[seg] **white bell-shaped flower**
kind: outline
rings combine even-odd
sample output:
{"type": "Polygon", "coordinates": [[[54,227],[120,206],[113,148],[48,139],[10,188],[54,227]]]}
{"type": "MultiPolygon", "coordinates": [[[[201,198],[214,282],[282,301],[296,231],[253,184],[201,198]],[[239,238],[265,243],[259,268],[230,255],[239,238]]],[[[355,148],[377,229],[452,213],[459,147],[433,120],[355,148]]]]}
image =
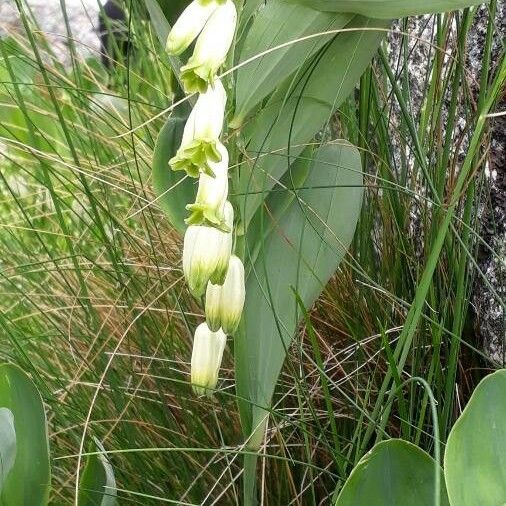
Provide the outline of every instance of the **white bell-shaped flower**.
{"type": "Polygon", "coordinates": [[[221,328],[226,334],[231,335],[237,330],[241,319],[245,298],[245,286],[244,267],[242,262],[237,256],[232,255],[230,259],[229,265],[226,277],[223,285],[212,284],[211,282],[207,284],[205,307],[207,324],[211,330],[216,331],[221,328]]]}
{"type": "Polygon", "coordinates": [[[213,86],[204,93],[200,95],[185,125],[181,145],[176,154],[169,162],[173,170],[184,170],[190,177],[198,177],[201,172],[212,176],[213,172],[210,166],[210,162],[219,162],[223,158],[218,148],[219,138],[222,132],[227,97],[226,92],[220,80],[216,80],[213,86]]]}
{"type": "Polygon", "coordinates": [[[203,93],[207,90],[208,86],[213,84],[217,71],[225,61],[233,40],[236,28],[237,14],[236,8],[233,0],[227,0],[214,11],[197,39],[194,51],[187,64],[181,68],[181,77],[186,93],[192,93],[196,92],[203,93]]]}
{"type": "Polygon", "coordinates": [[[221,157],[221,162],[210,162],[214,177],[201,173],[199,179],[199,183],[195,203],[186,205],[186,209],[190,211],[190,216],[185,220],[188,225],[207,225],[219,228],[225,231],[231,231],[225,223],[224,214],[224,206],[227,201],[228,191],[228,166],[229,158],[227,150],[219,141],[217,147],[221,157]]]}
{"type": "Polygon", "coordinates": [[[191,44],[201,32],[209,19],[221,2],[214,0],[193,0],[185,9],[179,17],[169,33],[166,44],[166,49],[169,54],[178,55],[188,48],[191,44]]]}
{"type": "Polygon", "coordinates": [[[226,335],[221,329],[216,332],[211,331],[206,323],[203,323],[197,327],[195,332],[191,362],[191,381],[194,392],[198,395],[206,395],[211,396],[218,382],[218,376],[223,354],[226,344],[226,335]]]}
{"type": "Polygon", "coordinates": [[[185,234],[183,252],[183,272],[192,294],[196,297],[202,296],[209,281],[215,284],[223,284],[228,269],[233,240],[232,233],[234,214],[232,205],[226,201],[224,208],[224,223],[231,232],[224,232],[218,228],[198,225],[189,226],[185,234]]]}

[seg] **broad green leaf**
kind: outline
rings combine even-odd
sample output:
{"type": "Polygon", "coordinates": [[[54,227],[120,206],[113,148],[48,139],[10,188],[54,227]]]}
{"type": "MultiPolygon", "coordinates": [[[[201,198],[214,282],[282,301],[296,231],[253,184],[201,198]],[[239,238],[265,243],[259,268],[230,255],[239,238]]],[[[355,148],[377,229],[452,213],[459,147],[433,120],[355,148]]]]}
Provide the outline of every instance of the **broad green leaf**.
{"type": "MultiPolygon", "coordinates": [[[[177,56],[169,55],[165,52],[166,41],[171,28],[171,27],[162,8],[157,0],[144,0],[147,9],[150,17],[151,24],[152,24],[160,43],[163,51],[163,57],[168,60],[177,80],[179,82],[179,72],[182,65],[181,61],[177,56]]],[[[181,2],[176,2],[174,7],[177,11],[181,6],[181,2]]]]}
{"type": "Polygon", "coordinates": [[[14,417],[11,411],[7,408],[0,408],[0,496],[4,484],[8,475],[14,464],[16,455],[16,435],[14,425],[14,417]]]}
{"type": "Polygon", "coordinates": [[[161,44],[164,49],[166,42],[170,29],[170,25],[159,2],[156,0],[144,0],[147,9],[149,14],[151,23],[161,44]]]}
{"type": "Polygon", "coordinates": [[[335,506],[355,506],[359,505],[376,506],[391,506],[396,505],[425,506],[434,505],[435,479],[436,472],[440,473],[441,484],[440,491],[441,506],[445,506],[449,504],[445,488],[442,470],[430,455],[411,443],[397,439],[392,439],[378,444],[366,455],[362,459],[353,470],[335,502],[335,506]]]}
{"type": "Polygon", "coordinates": [[[41,397],[33,382],[19,367],[11,364],[2,364],[0,368],[0,408],[8,408],[13,413],[17,447],[15,462],[6,478],[0,498],[0,506],[41,506],[47,504],[50,487],[50,473],[49,450],[46,417],[41,397]]]}
{"type": "MultiPolygon", "coordinates": [[[[245,0],[245,1],[240,14],[238,33],[237,32],[236,37],[240,37],[243,31],[248,24],[251,19],[261,6],[263,6],[266,0],[245,0]]],[[[237,44],[237,38],[236,41],[237,44]]]]}
{"type": "Polygon", "coordinates": [[[479,4],[484,2],[480,0],[286,0],[291,3],[310,6],[315,9],[328,12],[349,12],[359,14],[366,16],[374,15],[374,17],[381,19],[389,19],[415,15],[451,11],[479,4]]]}
{"type": "Polygon", "coordinates": [[[157,198],[157,202],[167,215],[171,223],[179,232],[184,233],[186,226],[183,220],[187,217],[186,204],[193,202],[196,190],[194,179],[187,177],[184,172],[174,172],[167,163],[175,154],[180,145],[187,116],[176,113],[170,117],[160,131],[157,139],[153,157],[153,185],[157,198]]]}
{"type": "Polygon", "coordinates": [[[116,498],[117,494],[116,483],[113,469],[106,456],[104,446],[94,437],[94,446],[99,453],[88,456],[86,465],[80,482],[79,493],[79,506],[114,506],[118,503],[116,498]]]}
{"type": "Polygon", "coordinates": [[[158,3],[164,15],[168,20],[171,24],[175,23],[177,19],[180,14],[184,9],[192,0],[157,0],[157,4],[158,3]]]}
{"type": "Polygon", "coordinates": [[[287,78],[302,66],[305,62],[328,42],[335,34],[323,35],[300,42],[294,42],[298,39],[331,30],[343,28],[353,16],[349,14],[337,14],[320,12],[302,5],[290,4],[282,0],[273,0],[260,10],[248,32],[237,63],[245,62],[251,58],[268,50],[293,41],[291,45],[286,45],[264,55],[240,68],[237,73],[236,90],[236,106],[235,117],[230,124],[234,127],[239,126],[255,107],[287,78]]]}
{"type": "MultiPolygon", "coordinates": [[[[246,436],[254,432],[249,448],[258,448],[261,441],[263,422],[267,412],[262,407],[269,409],[272,397],[285,357],[286,349],[290,344],[302,315],[299,309],[294,291],[298,293],[306,307],[310,307],[318,297],[337,268],[351,242],[360,212],[362,195],[362,177],[360,156],[356,148],[345,141],[337,141],[317,149],[306,180],[287,210],[281,206],[281,217],[273,213],[273,208],[264,209],[264,226],[272,227],[272,231],[262,242],[262,247],[247,278],[246,301],[242,329],[235,341],[237,394],[250,402],[239,402],[246,436]]],[[[266,207],[271,206],[267,200],[266,207]]]]}
{"type": "Polygon", "coordinates": [[[451,504],[457,506],[503,506],[506,502],[506,368],[488,376],[480,382],[463,412],[455,424],[448,439],[444,460],[446,482],[451,504]]]}
{"type": "Polygon", "coordinates": [[[245,224],[249,223],[263,200],[265,193],[271,189],[286,171],[293,161],[330,119],[332,114],[350,94],[376,51],[384,32],[375,29],[386,27],[385,23],[357,16],[346,28],[358,30],[339,34],[327,48],[312,71],[290,93],[288,97],[286,88],[274,94],[266,107],[245,125],[244,137],[248,143],[247,147],[250,160],[242,165],[238,188],[239,201],[245,224]]]}
{"type": "MultiPolygon", "coordinates": [[[[280,182],[272,191],[267,198],[266,206],[271,216],[275,216],[277,221],[287,212],[289,212],[291,205],[296,198],[296,193],[293,189],[301,188],[305,187],[305,183],[312,165],[312,160],[314,149],[308,146],[293,163],[288,171],[285,173],[280,182]]],[[[269,236],[277,224],[274,219],[266,220],[261,212],[257,212],[250,224],[248,228],[247,238],[248,244],[248,261],[246,268],[248,273],[249,265],[253,263],[262,247],[264,239],[269,236]]]]}

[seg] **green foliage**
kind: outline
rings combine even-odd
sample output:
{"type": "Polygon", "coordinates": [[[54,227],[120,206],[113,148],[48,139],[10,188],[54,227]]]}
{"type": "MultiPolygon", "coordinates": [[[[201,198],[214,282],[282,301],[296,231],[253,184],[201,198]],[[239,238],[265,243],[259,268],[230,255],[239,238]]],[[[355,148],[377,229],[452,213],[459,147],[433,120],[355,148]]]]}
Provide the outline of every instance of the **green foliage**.
{"type": "Polygon", "coordinates": [[[176,113],[171,115],[159,132],[153,156],[153,185],[159,204],[165,212],[170,222],[182,235],[186,229],[185,218],[187,217],[186,204],[193,201],[196,192],[195,181],[187,176],[184,171],[176,172],[170,169],[168,162],[175,154],[181,143],[184,127],[188,114],[181,115],[176,113]]]}
{"type": "Polygon", "coordinates": [[[16,452],[15,461],[5,479],[0,496],[0,505],[5,506],[17,506],[22,504],[28,506],[44,506],[48,501],[50,486],[50,474],[49,449],[46,417],[41,397],[36,387],[29,377],[17,366],[10,364],[2,364],[0,368],[0,408],[7,408],[12,413],[16,440],[16,452]]]}
{"type": "MultiPolygon", "coordinates": [[[[250,161],[244,162],[248,170],[242,170],[238,184],[239,201],[246,226],[262,202],[265,194],[287,170],[290,164],[312,140],[317,133],[327,125],[332,114],[352,92],[358,79],[370,62],[385,32],[373,29],[386,26],[365,18],[355,17],[347,27],[353,27],[358,29],[337,35],[314,63],[310,62],[303,67],[297,79],[278,89],[271,97],[264,108],[253,117],[244,127],[244,138],[248,141],[247,146],[250,161]],[[373,28],[365,31],[360,28],[373,28]]],[[[264,48],[258,47],[258,52],[264,48]]]]}
{"type": "Polygon", "coordinates": [[[16,456],[16,434],[14,424],[14,417],[11,411],[7,408],[2,407],[0,410],[0,495],[7,477],[14,464],[16,456]]]}
{"type": "MultiPolygon", "coordinates": [[[[391,35],[398,45],[368,64],[385,32],[346,32],[310,56],[310,43],[300,64],[250,111],[237,130],[225,133],[238,166],[230,170],[236,207],[249,221],[247,236],[236,238],[250,262],[250,283],[270,265],[261,238],[271,244],[282,231],[269,213],[283,218],[296,207],[309,172],[313,150],[343,136],[359,147],[364,174],[363,207],[349,254],[314,306],[307,308],[276,385],[274,406],[267,406],[271,420],[260,458],[263,504],[327,504],[336,488],[378,439],[393,433],[429,451],[434,447],[425,391],[414,386],[396,391],[396,382],[407,374],[427,378],[436,400],[444,444],[461,403],[466,402],[483,369],[498,367],[482,353],[469,308],[475,278],[488,279],[475,263],[478,245],[497,258],[499,254],[479,233],[487,187],[483,168],[493,162],[488,144],[497,94],[494,80],[503,57],[495,61],[492,41],[499,36],[495,0],[488,9],[427,18],[422,38],[403,20],[400,27],[411,36],[391,35]],[[476,29],[486,37],[476,76],[470,75],[464,56],[476,29]],[[454,193],[456,176],[461,170],[463,145],[469,146],[465,185],[454,193]],[[426,81],[413,83],[410,56],[423,48],[424,57],[416,63],[426,81]],[[417,298],[418,317],[406,324],[406,313],[422,280],[424,289],[417,298]],[[455,205],[442,245],[435,240],[449,205],[455,205]],[[351,35],[369,47],[358,62],[351,35]],[[398,409],[389,417],[389,393],[398,391],[398,409]],[[412,340],[399,342],[399,328],[408,327],[412,340]],[[455,128],[460,117],[466,117],[466,131],[455,128]],[[420,275],[428,262],[435,267],[429,275],[420,275]],[[327,72],[316,73],[325,59],[327,72]],[[479,86],[468,87],[478,75],[479,86]],[[319,89],[327,96],[320,104],[319,89]],[[477,129],[473,144],[467,142],[477,129]]],[[[149,28],[144,2],[128,2],[134,50],[128,62],[119,62],[113,77],[107,75],[96,57],[84,61],[74,53],[63,67],[22,0],[16,3],[28,18],[15,46],[8,38],[0,42],[14,68],[12,75],[1,57],[0,109],[16,112],[0,125],[0,291],[0,360],[21,363],[42,392],[51,412],[50,437],[55,459],[50,504],[72,503],[77,458],[81,441],[96,433],[107,447],[120,450],[114,456],[118,501],[157,505],[163,502],[198,504],[242,504],[240,485],[242,446],[231,359],[226,353],[215,402],[194,398],[188,385],[191,333],[203,315],[180,281],[180,234],[173,231],[153,192],[152,165],[155,143],[174,97],[171,69],[179,64],[163,52],[168,22],[159,16],[158,32],[149,28]],[[43,115],[53,127],[37,121],[43,115]],[[112,103],[122,104],[118,115],[112,103]]],[[[235,57],[224,70],[239,64],[250,25],[272,1],[245,0],[235,57]]],[[[252,423],[251,402],[240,398],[247,430],[252,423]]],[[[231,93],[234,79],[259,59],[224,78],[231,93]]],[[[320,221],[302,205],[310,225],[320,221]]],[[[247,470],[250,481],[260,477],[253,465],[247,470]]],[[[367,21],[357,15],[346,29],[367,21]]],[[[327,192],[313,185],[314,200],[327,192]]],[[[286,320],[282,307],[275,318],[286,320]]],[[[159,2],[170,10],[174,2],[159,2]]],[[[388,30],[386,21],[374,25],[388,30]]]]}
{"type": "Polygon", "coordinates": [[[392,439],[378,444],[362,458],[351,474],[335,502],[335,506],[355,506],[359,505],[378,506],[388,506],[405,504],[412,506],[421,506],[434,505],[435,476],[438,472],[441,478],[440,505],[445,506],[449,504],[445,488],[442,470],[432,457],[411,443],[396,439],[392,439]]]}
{"type": "Polygon", "coordinates": [[[168,23],[167,16],[170,16],[171,12],[168,12],[168,6],[164,5],[160,2],[156,0],[145,0],[146,7],[149,13],[150,19],[160,43],[164,46],[168,36],[170,29],[170,24],[168,23]]]}
{"type": "Polygon", "coordinates": [[[288,4],[281,0],[273,0],[261,9],[248,31],[237,62],[242,63],[252,58],[257,58],[238,70],[235,91],[236,98],[235,116],[230,125],[240,125],[263,99],[274,91],[327,43],[336,35],[335,30],[342,28],[350,21],[352,15],[322,13],[300,5],[288,4]],[[297,42],[298,39],[331,30],[335,31],[328,35],[321,35],[305,41],[297,42]],[[278,20],[275,30],[272,26],[271,20],[278,20]],[[258,58],[257,55],[270,50],[267,54],[258,58]]]}
{"type": "Polygon", "coordinates": [[[116,494],[116,482],[113,469],[106,456],[103,452],[105,451],[103,446],[95,437],[92,452],[97,452],[88,456],[85,468],[81,478],[79,489],[79,500],[78,502],[80,506],[113,506],[117,505],[116,494]]]}
{"type": "Polygon", "coordinates": [[[294,336],[298,323],[303,317],[294,294],[298,294],[306,307],[310,307],[324,288],[338,266],[352,240],[361,207],[362,193],[362,172],[359,152],[351,145],[342,139],[334,144],[324,145],[315,152],[304,182],[299,188],[287,187],[296,196],[288,206],[273,208],[269,202],[276,200],[276,193],[268,200],[262,214],[263,226],[269,228],[272,223],[272,232],[261,240],[257,237],[250,238],[252,243],[259,242],[261,251],[248,274],[243,330],[236,339],[235,350],[237,389],[239,397],[244,399],[242,410],[247,436],[254,435],[247,447],[259,449],[271,400],[286,353],[294,336]]]}
{"type": "Polygon", "coordinates": [[[168,19],[171,24],[175,23],[179,15],[183,10],[190,2],[192,0],[157,0],[157,1],[161,8],[165,17],[168,19]]]}
{"type": "Polygon", "coordinates": [[[353,470],[335,502],[335,506],[352,506],[358,504],[377,506],[405,503],[414,506],[432,504],[459,506],[477,505],[490,506],[500,505],[506,496],[506,468],[505,464],[506,444],[506,428],[504,422],[506,415],[506,368],[485,377],[476,388],[463,412],[453,427],[448,439],[444,460],[444,480],[439,465],[426,453],[414,445],[405,441],[393,439],[379,443],[368,453],[361,460],[353,470]],[[440,499],[434,497],[437,473],[440,473],[440,499]]]}
{"type": "Polygon", "coordinates": [[[455,506],[496,506],[502,504],[506,496],[506,369],[502,369],[484,378],[476,388],[466,407],[454,426],[448,439],[444,460],[445,476],[451,504],[455,506]]]}
{"type": "Polygon", "coordinates": [[[312,8],[327,12],[350,12],[367,16],[373,15],[378,18],[389,19],[431,13],[443,12],[460,9],[485,2],[478,0],[287,0],[288,2],[293,3],[311,6],[312,8]]]}

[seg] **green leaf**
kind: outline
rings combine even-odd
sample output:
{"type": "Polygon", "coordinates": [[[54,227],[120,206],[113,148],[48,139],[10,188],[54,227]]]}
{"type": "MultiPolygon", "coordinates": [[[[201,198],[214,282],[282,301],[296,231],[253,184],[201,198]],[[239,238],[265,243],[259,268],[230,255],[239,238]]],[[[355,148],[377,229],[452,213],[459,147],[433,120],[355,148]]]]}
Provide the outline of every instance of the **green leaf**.
{"type": "Polygon", "coordinates": [[[247,27],[252,17],[254,16],[261,6],[263,7],[265,3],[265,0],[245,0],[244,4],[240,13],[238,33],[236,35],[236,44],[238,43],[237,38],[241,36],[245,27],[247,27]]]}
{"type": "MultiPolygon", "coordinates": [[[[163,58],[167,58],[176,78],[181,86],[180,77],[179,78],[180,69],[182,65],[181,61],[177,56],[169,55],[165,52],[166,41],[171,28],[164,11],[157,0],[144,0],[147,9],[149,13],[151,24],[152,24],[163,50],[163,58]]],[[[173,6],[177,13],[183,2],[177,2],[173,6]]]]}
{"type": "Polygon", "coordinates": [[[183,171],[175,172],[169,167],[168,162],[175,154],[181,143],[184,127],[188,115],[177,113],[170,117],[160,131],[156,143],[153,158],[153,186],[157,197],[157,201],[168,217],[171,223],[179,232],[184,233],[186,225],[184,221],[187,215],[186,204],[193,202],[196,193],[195,180],[186,176],[183,171]]]}
{"type": "Polygon", "coordinates": [[[176,22],[178,17],[184,9],[192,0],[157,0],[157,4],[158,3],[164,15],[168,20],[172,24],[176,22]]]}
{"type": "MultiPolygon", "coordinates": [[[[292,164],[290,168],[281,179],[279,184],[272,191],[267,198],[266,204],[271,215],[276,217],[276,221],[280,219],[284,214],[290,211],[291,205],[296,198],[296,193],[290,189],[304,187],[310,170],[312,167],[314,149],[308,146],[292,164]]],[[[250,224],[248,228],[247,238],[249,251],[248,256],[249,261],[246,267],[248,269],[249,264],[253,264],[263,246],[264,240],[270,235],[277,225],[275,220],[266,220],[261,212],[257,212],[250,224]]]]}
{"type": "Polygon", "coordinates": [[[286,88],[274,94],[266,107],[245,126],[244,137],[248,143],[247,147],[249,158],[253,161],[244,163],[241,171],[237,192],[245,226],[247,226],[262,202],[266,193],[270,190],[287,170],[291,163],[330,119],[332,114],[354,89],[356,83],[370,62],[385,32],[375,29],[386,27],[385,23],[356,16],[346,28],[355,28],[359,30],[340,33],[327,48],[313,70],[308,69],[307,75],[288,96],[286,88]]]}
{"type": "MultiPolygon", "coordinates": [[[[273,0],[260,10],[246,36],[239,59],[239,64],[267,50],[307,36],[331,30],[343,28],[353,16],[349,14],[336,14],[320,12],[302,5],[290,4],[282,0],[273,0]]],[[[255,107],[287,78],[297,70],[335,35],[335,33],[309,39],[303,42],[296,42],[272,51],[240,68],[237,73],[236,90],[236,106],[235,117],[230,124],[234,127],[239,126],[255,107]]]]}
{"type": "Polygon", "coordinates": [[[349,12],[366,16],[373,14],[376,18],[383,19],[389,19],[415,15],[451,11],[483,3],[481,0],[286,0],[291,3],[310,6],[315,9],[328,12],[349,12]]]}
{"type": "Polygon", "coordinates": [[[33,382],[19,367],[11,364],[2,364],[0,368],[0,408],[8,408],[14,416],[14,427],[16,435],[17,449],[14,465],[7,476],[0,497],[0,505],[5,506],[32,506],[47,505],[50,487],[50,471],[49,450],[46,417],[41,397],[33,382]]]}
{"type": "Polygon", "coordinates": [[[14,425],[14,416],[8,408],[0,408],[0,494],[7,477],[14,464],[16,455],[16,435],[14,425]]]}
{"type": "Polygon", "coordinates": [[[362,459],[353,470],[335,502],[335,506],[355,506],[359,505],[376,506],[389,506],[398,505],[421,506],[434,505],[435,473],[439,472],[441,476],[441,486],[440,490],[441,506],[449,505],[445,488],[442,470],[430,455],[411,443],[397,439],[392,439],[378,444],[366,455],[362,459]]]}
{"type": "Polygon", "coordinates": [[[457,506],[500,506],[506,504],[506,368],[488,376],[480,382],[463,412],[455,424],[448,439],[444,460],[445,476],[451,504],[457,506]]]}
{"type": "Polygon", "coordinates": [[[162,47],[165,48],[166,41],[171,27],[166,17],[162,8],[157,0],[144,0],[147,9],[149,13],[150,20],[156,33],[162,47]]]}
{"type": "Polygon", "coordinates": [[[282,214],[278,216],[268,200],[264,211],[264,227],[273,227],[271,233],[262,241],[262,248],[247,279],[245,311],[241,331],[235,341],[237,394],[250,402],[239,402],[244,430],[247,436],[253,433],[254,437],[249,443],[249,448],[258,448],[261,442],[263,425],[266,412],[262,407],[269,409],[272,397],[285,357],[286,349],[290,344],[302,315],[299,309],[294,291],[298,293],[306,307],[310,307],[318,297],[337,268],[352,240],[360,211],[362,195],[362,177],[360,156],[357,149],[345,141],[336,141],[317,150],[303,188],[297,191],[297,198],[292,201],[288,209],[281,205],[282,214]]]}
{"type": "Polygon", "coordinates": [[[79,493],[79,506],[115,506],[117,503],[116,495],[117,495],[116,483],[113,469],[106,456],[104,446],[94,437],[94,445],[99,453],[88,456],[86,465],[80,482],[79,493]]]}

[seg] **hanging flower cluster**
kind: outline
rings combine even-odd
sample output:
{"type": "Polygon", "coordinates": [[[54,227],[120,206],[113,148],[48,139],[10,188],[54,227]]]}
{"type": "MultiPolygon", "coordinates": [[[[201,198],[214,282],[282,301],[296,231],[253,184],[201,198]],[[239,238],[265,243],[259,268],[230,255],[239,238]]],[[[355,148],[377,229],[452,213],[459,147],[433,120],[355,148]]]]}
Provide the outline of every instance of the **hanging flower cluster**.
{"type": "Polygon", "coordinates": [[[223,84],[216,76],[230,49],[235,33],[237,14],[233,0],[194,0],[183,12],[169,33],[166,48],[170,54],[179,55],[196,40],[193,54],[181,69],[181,79],[186,93],[199,93],[197,101],[186,123],[181,144],[175,155],[169,162],[171,169],[185,171],[190,177],[198,178],[198,188],[195,202],[185,206],[189,212],[183,250],[183,272],[192,294],[199,299],[205,295],[206,321],[198,326],[195,332],[191,364],[191,381],[196,395],[210,395],[216,386],[227,335],[231,335],[236,331],[240,321],[245,298],[244,268],[241,260],[233,254],[233,238],[234,210],[228,199],[228,180],[229,158],[228,151],[220,140],[223,128],[227,98],[223,84]]]}

